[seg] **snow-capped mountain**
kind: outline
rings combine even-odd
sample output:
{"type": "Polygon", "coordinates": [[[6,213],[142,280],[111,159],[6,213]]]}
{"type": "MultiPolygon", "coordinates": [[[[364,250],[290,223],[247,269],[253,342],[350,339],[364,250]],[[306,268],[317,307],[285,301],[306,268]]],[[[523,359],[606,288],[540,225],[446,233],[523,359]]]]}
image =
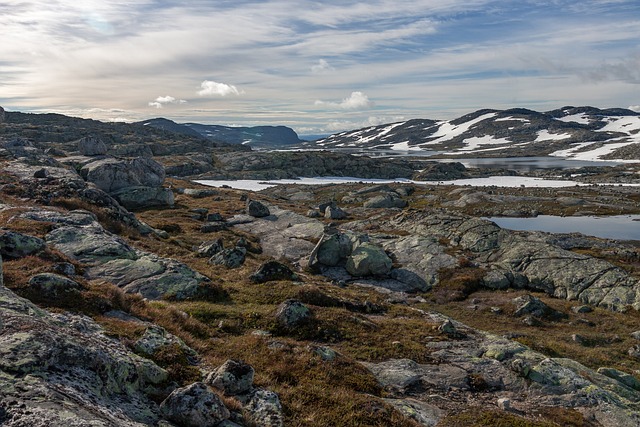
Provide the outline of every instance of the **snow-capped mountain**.
{"type": "Polygon", "coordinates": [[[336,149],[345,148],[358,149],[362,148],[407,151],[429,150],[452,156],[499,157],[551,155],[586,160],[613,159],[640,160],[640,114],[626,109],[601,109],[590,107],[565,107],[560,109],[543,113],[525,109],[493,110],[480,110],[453,120],[444,121],[416,119],[339,133],[312,143],[316,148],[336,149]]]}

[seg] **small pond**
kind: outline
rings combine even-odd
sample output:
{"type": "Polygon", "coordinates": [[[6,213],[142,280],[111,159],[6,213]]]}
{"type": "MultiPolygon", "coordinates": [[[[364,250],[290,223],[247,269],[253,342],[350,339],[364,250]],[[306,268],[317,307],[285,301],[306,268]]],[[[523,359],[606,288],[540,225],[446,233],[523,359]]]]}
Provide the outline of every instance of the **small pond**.
{"type": "Polygon", "coordinates": [[[494,222],[499,226],[506,229],[529,231],[541,231],[555,233],[563,233],[578,232],[587,235],[603,238],[622,240],[640,240],[640,215],[626,215],[599,217],[595,216],[587,216],[581,217],[575,216],[563,217],[557,216],[539,215],[541,216],[529,218],[492,217],[488,219],[494,222]]]}

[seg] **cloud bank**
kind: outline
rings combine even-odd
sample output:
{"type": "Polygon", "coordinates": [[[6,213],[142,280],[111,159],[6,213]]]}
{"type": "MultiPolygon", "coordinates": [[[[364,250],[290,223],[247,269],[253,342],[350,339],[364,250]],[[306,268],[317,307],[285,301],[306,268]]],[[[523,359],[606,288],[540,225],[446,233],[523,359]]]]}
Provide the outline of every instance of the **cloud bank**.
{"type": "Polygon", "coordinates": [[[155,99],[155,100],[148,103],[148,106],[154,107],[158,109],[163,108],[164,105],[171,104],[184,104],[188,102],[188,101],[180,99],[177,99],[171,96],[167,95],[168,96],[160,96],[155,99]]]}

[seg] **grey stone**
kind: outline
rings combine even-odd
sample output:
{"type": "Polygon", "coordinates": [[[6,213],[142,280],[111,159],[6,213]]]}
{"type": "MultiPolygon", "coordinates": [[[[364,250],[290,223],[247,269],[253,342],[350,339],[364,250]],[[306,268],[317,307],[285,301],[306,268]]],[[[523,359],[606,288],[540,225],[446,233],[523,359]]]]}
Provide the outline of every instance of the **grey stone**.
{"type": "Polygon", "coordinates": [[[338,207],[333,207],[329,206],[325,209],[324,213],[324,217],[327,219],[332,219],[339,220],[347,218],[348,216],[347,212],[338,207]]]}
{"type": "Polygon", "coordinates": [[[159,187],[163,184],[165,177],[164,167],[159,163],[149,158],[140,157],[130,160],[120,160],[112,158],[103,159],[92,162],[84,166],[80,172],[84,179],[95,184],[100,189],[108,193],[114,192],[121,189],[129,187],[159,187]]]}
{"type": "Polygon", "coordinates": [[[392,261],[381,247],[365,242],[356,248],[347,259],[345,267],[349,273],[354,276],[384,276],[390,272],[392,265],[392,261]]]}
{"type": "Polygon", "coordinates": [[[391,278],[405,284],[409,285],[413,288],[412,292],[425,292],[431,289],[433,287],[416,273],[412,271],[405,268],[398,268],[396,269],[392,269],[390,273],[391,278]]]}
{"type": "Polygon", "coordinates": [[[199,189],[188,188],[184,189],[183,194],[194,198],[202,198],[214,196],[220,194],[219,191],[212,189],[199,189]]]}
{"type": "Polygon", "coordinates": [[[597,372],[615,380],[637,391],[640,391],[640,381],[632,375],[626,373],[613,368],[600,367],[597,372]]]}
{"type": "Polygon", "coordinates": [[[160,187],[133,186],[114,191],[111,194],[122,206],[129,210],[136,210],[153,207],[170,207],[174,206],[174,193],[169,189],[160,187]]]}
{"type": "Polygon", "coordinates": [[[571,308],[574,313],[589,313],[593,311],[593,310],[590,306],[584,305],[580,305],[582,306],[575,306],[571,308]]]}
{"type": "Polygon", "coordinates": [[[208,262],[214,265],[223,265],[230,269],[237,268],[244,264],[246,255],[246,249],[241,247],[237,247],[232,249],[224,249],[211,257],[208,262]]]}
{"type": "Polygon", "coordinates": [[[271,215],[268,207],[262,203],[258,201],[254,200],[250,200],[247,204],[247,214],[253,217],[260,218],[265,217],[271,215]]]}
{"type": "Polygon", "coordinates": [[[285,328],[292,328],[307,322],[312,318],[312,313],[304,304],[299,301],[290,299],[280,304],[277,309],[275,314],[275,318],[279,325],[285,328]]]}
{"type": "Polygon", "coordinates": [[[218,238],[218,239],[202,243],[196,250],[199,256],[210,257],[220,252],[224,249],[222,238],[218,238]]]}
{"type": "Polygon", "coordinates": [[[323,236],[320,243],[317,247],[317,261],[322,264],[328,266],[336,266],[343,259],[350,255],[352,251],[352,240],[345,234],[339,233],[329,236],[323,236]]]}
{"type": "Polygon", "coordinates": [[[19,258],[39,252],[45,248],[45,242],[39,238],[12,231],[2,231],[0,234],[0,255],[9,258],[19,258]]]}
{"type": "Polygon", "coordinates": [[[640,331],[634,331],[631,335],[634,339],[639,340],[640,340],[640,331]]]}
{"type": "Polygon", "coordinates": [[[183,354],[191,358],[195,361],[197,354],[194,350],[189,347],[179,338],[172,334],[171,334],[161,327],[156,325],[150,325],[145,331],[142,337],[135,342],[133,346],[137,353],[150,357],[163,348],[171,346],[175,346],[181,349],[183,354]]]}
{"type": "Polygon", "coordinates": [[[222,421],[229,418],[230,413],[218,396],[214,393],[202,382],[198,382],[185,387],[175,390],[160,404],[160,409],[166,418],[181,427],[214,427],[222,421]]]}
{"type": "Polygon", "coordinates": [[[390,194],[382,194],[374,197],[364,202],[363,207],[368,208],[404,208],[409,204],[404,200],[396,195],[390,194]]]}
{"type": "Polygon", "coordinates": [[[531,295],[524,295],[513,300],[517,307],[514,313],[514,316],[519,317],[526,315],[531,315],[535,317],[555,320],[568,317],[567,315],[551,308],[538,298],[531,295]]]}
{"type": "Polygon", "coordinates": [[[215,212],[217,213],[212,213],[207,215],[206,220],[208,222],[224,221],[224,220],[223,216],[219,213],[215,212]]]}
{"type": "Polygon", "coordinates": [[[429,427],[435,427],[446,414],[446,412],[436,406],[412,398],[398,399],[393,399],[387,398],[383,400],[397,409],[401,413],[408,418],[414,420],[422,426],[429,427]]]}
{"type": "Polygon", "coordinates": [[[209,222],[201,226],[200,231],[203,233],[209,233],[221,231],[227,229],[229,225],[228,223],[219,221],[215,221],[217,222],[209,222]]]}
{"type": "Polygon", "coordinates": [[[98,156],[107,154],[107,148],[104,142],[100,139],[92,136],[88,136],[80,139],[77,144],[79,153],[84,156],[98,156]]]}
{"type": "Polygon", "coordinates": [[[62,262],[55,265],[54,264],[54,269],[56,272],[66,276],[72,276],[76,275],[76,269],[74,265],[70,263],[66,262],[62,262]]]}
{"type": "Polygon", "coordinates": [[[277,394],[271,391],[262,389],[257,389],[252,394],[249,400],[243,409],[245,410],[249,417],[256,427],[280,427],[284,426],[284,417],[281,403],[277,394]]]}
{"type": "Polygon", "coordinates": [[[270,281],[285,280],[297,280],[298,276],[287,266],[277,261],[269,261],[262,264],[256,272],[249,277],[254,283],[262,283],[270,281]]]}
{"type": "Polygon", "coordinates": [[[225,363],[209,374],[206,378],[205,383],[221,391],[228,396],[233,396],[250,392],[253,387],[253,381],[255,373],[253,367],[241,361],[233,360],[227,360],[225,363]]]}
{"type": "Polygon", "coordinates": [[[51,273],[42,273],[32,276],[29,280],[29,285],[34,291],[38,292],[41,296],[54,298],[63,294],[72,292],[76,292],[82,289],[82,286],[76,282],[63,276],[51,273]]]}

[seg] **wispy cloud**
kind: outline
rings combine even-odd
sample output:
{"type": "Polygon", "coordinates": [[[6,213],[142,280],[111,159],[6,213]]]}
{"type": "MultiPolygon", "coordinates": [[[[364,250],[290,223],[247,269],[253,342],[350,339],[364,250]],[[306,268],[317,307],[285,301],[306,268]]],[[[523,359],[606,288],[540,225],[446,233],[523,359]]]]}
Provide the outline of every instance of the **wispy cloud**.
{"type": "Polygon", "coordinates": [[[171,96],[167,95],[168,96],[160,96],[155,99],[155,100],[148,103],[149,106],[154,107],[159,109],[168,104],[186,104],[188,101],[180,99],[177,99],[171,96]]]}
{"type": "Polygon", "coordinates": [[[358,110],[372,108],[374,104],[368,97],[367,95],[359,91],[351,92],[351,95],[340,102],[327,102],[320,100],[315,100],[315,105],[322,106],[327,106],[336,107],[347,110],[358,110]]]}
{"type": "Polygon", "coordinates": [[[335,68],[330,65],[325,59],[320,59],[317,64],[316,64],[311,67],[311,71],[316,74],[321,74],[332,71],[335,71],[335,68]]]}
{"type": "Polygon", "coordinates": [[[239,90],[235,85],[226,84],[213,81],[206,80],[201,83],[201,90],[197,92],[198,95],[203,96],[219,96],[224,97],[230,95],[239,95],[245,92],[239,90]]]}

